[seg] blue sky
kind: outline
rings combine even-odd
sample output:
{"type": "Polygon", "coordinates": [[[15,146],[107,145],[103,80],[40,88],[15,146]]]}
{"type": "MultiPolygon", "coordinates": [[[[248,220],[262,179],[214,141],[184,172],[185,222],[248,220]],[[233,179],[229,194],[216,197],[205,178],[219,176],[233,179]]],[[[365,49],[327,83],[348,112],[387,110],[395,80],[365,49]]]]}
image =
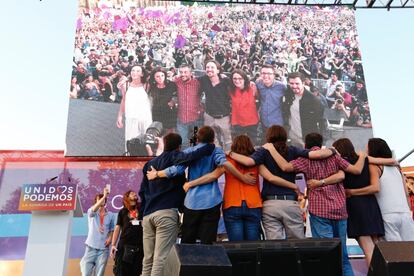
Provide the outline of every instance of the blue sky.
{"type": "MultiPolygon", "coordinates": [[[[0,149],[64,149],[68,104],[68,95],[77,8],[77,0],[21,0],[17,1],[5,1],[1,4],[0,15],[1,59],[2,65],[0,71],[1,94],[0,103],[0,120],[2,129],[0,137],[0,149]]],[[[399,9],[389,11],[377,10],[357,10],[356,15],[357,24],[374,129],[374,136],[386,139],[398,158],[414,148],[414,127],[412,123],[414,118],[414,93],[412,73],[414,64],[414,19],[414,9],[399,9]]],[[[414,165],[414,155],[401,165],[414,165]]]]}

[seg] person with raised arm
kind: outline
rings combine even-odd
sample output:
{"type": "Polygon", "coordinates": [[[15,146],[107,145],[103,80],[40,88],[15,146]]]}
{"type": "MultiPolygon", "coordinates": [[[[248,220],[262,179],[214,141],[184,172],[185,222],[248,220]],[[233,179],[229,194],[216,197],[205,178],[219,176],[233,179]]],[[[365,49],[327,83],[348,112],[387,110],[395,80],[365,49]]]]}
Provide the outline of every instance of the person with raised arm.
{"type": "Polygon", "coordinates": [[[95,197],[95,202],[93,206],[89,208],[87,212],[88,216],[88,235],[85,244],[86,246],[85,253],[80,262],[81,273],[84,276],[94,275],[99,276],[103,276],[104,274],[109,254],[109,249],[112,239],[112,235],[114,230],[115,218],[114,214],[106,209],[106,204],[109,193],[108,188],[105,188],[102,194],[97,194],[95,197]]]}

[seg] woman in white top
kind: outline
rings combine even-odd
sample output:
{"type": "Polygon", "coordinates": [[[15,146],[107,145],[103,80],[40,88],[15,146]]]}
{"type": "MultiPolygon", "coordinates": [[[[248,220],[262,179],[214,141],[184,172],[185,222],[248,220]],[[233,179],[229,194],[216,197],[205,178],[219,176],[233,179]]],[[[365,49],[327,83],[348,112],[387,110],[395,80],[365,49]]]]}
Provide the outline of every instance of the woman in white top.
{"type": "Polygon", "coordinates": [[[136,65],[131,68],[129,81],[125,78],[119,82],[118,87],[122,94],[122,98],[118,114],[117,123],[117,128],[123,128],[123,114],[125,114],[125,143],[130,140],[142,134],[144,134],[152,122],[151,103],[148,95],[144,88],[146,78],[144,68],[140,65],[136,65]]]}
{"type": "MultiPolygon", "coordinates": [[[[388,241],[414,241],[414,222],[411,216],[407,189],[405,185],[405,181],[399,167],[395,166],[380,166],[370,164],[369,167],[371,185],[363,188],[353,190],[352,195],[358,195],[375,193],[383,218],[385,231],[385,239],[388,241]]],[[[368,143],[368,155],[373,157],[392,158],[392,152],[384,139],[376,138],[371,138],[368,143]]]]}

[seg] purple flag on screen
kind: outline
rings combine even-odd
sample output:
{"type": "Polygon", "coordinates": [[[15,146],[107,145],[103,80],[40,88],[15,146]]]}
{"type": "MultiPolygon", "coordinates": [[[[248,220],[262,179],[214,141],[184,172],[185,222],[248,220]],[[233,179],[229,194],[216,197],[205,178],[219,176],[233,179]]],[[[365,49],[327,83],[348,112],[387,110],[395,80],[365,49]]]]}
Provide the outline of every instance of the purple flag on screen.
{"type": "Polygon", "coordinates": [[[147,11],[146,16],[152,18],[158,18],[162,16],[163,14],[163,12],[159,10],[155,10],[157,11],[147,11]]]}
{"type": "Polygon", "coordinates": [[[178,35],[176,39],[174,44],[175,48],[182,48],[184,47],[186,43],[186,39],[181,35],[178,35]]]}
{"type": "Polygon", "coordinates": [[[103,17],[106,19],[104,20],[108,20],[111,16],[111,12],[110,14],[107,10],[103,15],[103,17]]]}
{"type": "Polygon", "coordinates": [[[122,18],[120,19],[116,19],[113,23],[112,28],[113,26],[113,30],[126,30],[128,28],[129,24],[128,19],[126,18],[122,18]]]}
{"type": "Polygon", "coordinates": [[[78,30],[82,29],[83,25],[82,19],[80,18],[77,19],[77,25],[76,23],[77,28],[76,26],[77,30],[78,30]]]}
{"type": "Polygon", "coordinates": [[[242,35],[246,38],[248,34],[248,30],[246,24],[244,24],[242,30],[242,35]]]}
{"type": "Polygon", "coordinates": [[[212,30],[216,32],[220,32],[221,30],[221,28],[216,24],[215,24],[211,27],[211,31],[212,30]]]}

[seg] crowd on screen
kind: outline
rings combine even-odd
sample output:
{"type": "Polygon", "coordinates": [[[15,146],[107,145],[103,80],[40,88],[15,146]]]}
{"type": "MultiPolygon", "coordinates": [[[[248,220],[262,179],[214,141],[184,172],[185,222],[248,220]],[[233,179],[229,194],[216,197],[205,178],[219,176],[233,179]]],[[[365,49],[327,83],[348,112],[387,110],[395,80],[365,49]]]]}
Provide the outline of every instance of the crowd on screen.
{"type": "Polygon", "coordinates": [[[103,271],[109,254],[115,260],[114,275],[162,275],[167,255],[175,242],[210,244],[216,242],[220,217],[224,218],[228,241],[302,239],[306,237],[323,238],[341,238],[344,275],[353,275],[346,248],[346,237],[355,238],[364,252],[367,263],[370,263],[375,243],[380,240],[393,241],[414,241],[414,221],[411,213],[414,177],[404,177],[392,156],[392,152],[386,142],[378,137],[369,139],[366,152],[356,152],[351,141],[345,137],[335,141],[332,148],[322,148],[323,138],[319,133],[308,133],[305,138],[305,147],[288,146],[287,141],[287,132],[282,126],[272,125],[266,131],[266,143],[261,147],[255,149],[250,138],[244,134],[234,137],[230,150],[226,152],[214,144],[215,133],[213,128],[204,125],[197,132],[197,145],[181,150],[182,139],[179,134],[172,132],[163,137],[158,156],[147,162],[143,168],[143,179],[138,193],[131,191],[124,193],[124,208],[118,213],[118,219],[105,210],[105,202],[109,195],[107,190],[96,197],[94,205],[88,210],[89,228],[86,251],[81,263],[82,274],[87,276],[95,264],[96,271],[103,271]],[[306,177],[306,189],[302,190],[295,181],[297,173],[304,173],[306,177]],[[224,174],[225,178],[223,194],[219,189],[218,178],[224,174]],[[259,176],[263,177],[263,183],[259,185],[259,176]],[[181,224],[180,236],[178,230],[181,224]]]}
{"type": "MultiPolygon", "coordinates": [[[[326,109],[330,108],[342,112],[351,125],[371,127],[371,121],[355,25],[354,12],[346,8],[293,7],[272,5],[266,6],[245,5],[231,6],[172,6],[161,8],[127,8],[102,6],[81,12],[78,19],[75,45],[74,64],[70,92],[70,98],[88,99],[109,102],[123,102],[125,94],[122,89],[123,82],[129,77],[133,66],[139,64],[146,78],[142,80],[144,89],[150,97],[151,117],[156,117],[160,109],[171,112],[161,118],[165,129],[180,130],[179,122],[187,124],[186,118],[180,117],[181,111],[185,108],[176,95],[180,93],[174,85],[170,85],[167,90],[173,96],[162,104],[158,103],[158,85],[154,76],[159,67],[163,68],[165,82],[175,83],[180,78],[179,69],[181,65],[187,64],[197,78],[206,74],[207,61],[215,60],[221,77],[230,77],[228,86],[236,86],[231,77],[236,69],[247,76],[245,83],[254,82],[258,86],[250,89],[258,91],[256,112],[261,111],[265,105],[258,85],[264,78],[261,71],[264,65],[271,65],[274,69],[274,82],[280,83],[279,91],[288,85],[288,73],[299,72],[304,76],[303,81],[307,89],[315,95],[326,109]]],[[[237,96],[225,101],[227,105],[219,116],[238,114],[232,105],[242,100],[237,96]]],[[[199,101],[202,109],[200,113],[209,112],[203,100],[209,101],[206,91],[200,90],[199,101]]],[[[260,121],[265,128],[269,126],[269,122],[264,122],[267,111],[262,111],[256,124],[260,121]]],[[[241,123],[252,128],[254,119],[247,122],[233,122],[237,126],[241,123]]],[[[229,89],[222,91],[228,99],[231,94],[229,89]]],[[[280,93],[272,101],[280,100],[280,93]]],[[[205,120],[203,113],[197,120],[205,120]]],[[[229,143],[230,139],[225,138],[223,143],[229,143]]],[[[238,131],[238,127],[233,127],[231,131],[238,131]]],[[[226,128],[222,134],[228,137],[226,128]]],[[[282,124],[286,123],[277,121],[272,123],[282,124]]],[[[166,100],[163,94],[161,101],[166,100]]]]}

